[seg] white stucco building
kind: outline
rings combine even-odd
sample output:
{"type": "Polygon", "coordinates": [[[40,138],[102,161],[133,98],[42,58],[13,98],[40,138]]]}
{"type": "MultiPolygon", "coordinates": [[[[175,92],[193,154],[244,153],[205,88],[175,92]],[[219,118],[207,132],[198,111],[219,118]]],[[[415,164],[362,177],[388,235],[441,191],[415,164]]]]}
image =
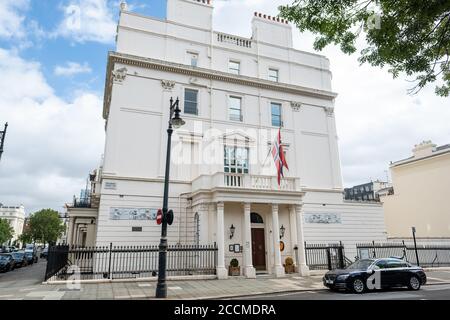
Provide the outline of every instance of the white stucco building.
{"type": "Polygon", "coordinates": [[[7,206],[0,203],[0,219],[4,219],[8,221],[13,229],[14,233],[12,240],[11,238],[11,243],[18,239],[18,237],[22,234],[23,230],[24,223],[25,217],[25,209],[23,205],[17,206],[7,206]]]}
{"type": "Polygon", "coordinates": [[[244,38],[212,30],[213,4],[206,0],[167,0],[167,19],[161,20],[129,12],[122,4],[115,52],[109,52],[103,114],[106,121],[106,143],[102,163],[97,176],[99,186],[95,195],[99,200],[95,231],[95,245],[121,244],[128,245],[158,244],[161,230],[154,220],[157,209],[162,207],[162,201],[170,98],[180,98],[180,106],[186,125],[175,131],[173,135],[169,207],[175,212],[175,222],[169,229],[169,244],[183,243],[218,244],[217,276],[224,278],[231,258],[238,258],[244,276],[255,277],[255,269],[282,276],[285,257],[293,257],[301,274],[307,274],[303,246],[304,241],[316,243],[335,243],[343,240],[348,257],[355,257],[355,242],[386,240],[381,204],[348,203],[343,201],[343,190],[334,113],[336,93],[332,91],[329,59],[323,56],[293,49],[291,26],[283,20],[256,13],[251,22],[252,38],[244,38]],[[278,187],[275,167],[269,150],[279,126],[289,168],[278,187]],[[285,249],[280,251],[280,237],[285,249]],[[231,225],[236,229],[231,236],[231,225]],[[299,248],[295,255],[294,246],[299,248]]]}

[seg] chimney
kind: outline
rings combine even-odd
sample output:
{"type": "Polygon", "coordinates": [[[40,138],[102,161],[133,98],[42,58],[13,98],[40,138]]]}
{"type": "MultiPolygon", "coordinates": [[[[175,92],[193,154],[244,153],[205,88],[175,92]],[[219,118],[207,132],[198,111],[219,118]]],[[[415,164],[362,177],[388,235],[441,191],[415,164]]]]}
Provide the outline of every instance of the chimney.
{"type": "Polygon", "coordinates": [[[415,159],[416,158],[420,158],[428,156],[432,154],[436,149],[436,144],[433,144],[431,140],[427,140],[429,141],[424,141],[419,144],[415,145],[414,149],[412,151],[415,159]]]}
{"type": "Polygon", "coordinates": [[[167,0],[167,20],[187,25],[204,29],[212,30],[212,18],[213,8],[211,0],[167,0]]]}
{"type": "Polygon", "coordinates": [[[293,47],[292,36],[292,28],[288,21],[284,19],[277,17],[264,14],[258,12],[254,12],[254,16],[252,20],[252,33],[253,31],[252,39],[259,41],[273,44],[285,47],[291,48],[293,47]]]}

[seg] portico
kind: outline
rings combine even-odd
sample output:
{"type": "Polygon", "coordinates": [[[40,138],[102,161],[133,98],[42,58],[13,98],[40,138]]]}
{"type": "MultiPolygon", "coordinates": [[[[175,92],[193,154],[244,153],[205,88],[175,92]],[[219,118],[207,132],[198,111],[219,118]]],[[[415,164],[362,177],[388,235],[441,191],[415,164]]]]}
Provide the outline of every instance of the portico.
{"type": "Polygon", "coordinates": [[[302,198],[304,193],[298,190],[287,191],[283,190],[265,190],[247,189],[232,187],[228,188],[224,187],[211,190],[199,190],[192,195],[192,209],[204,227],[199,231],[199,243],[206,244],[215,242],[218,248],[217,265],[216,273],[219,279],[226,279],[228,275],[228,268],[232,259],[238,259],[242,274],[248,278],[255,278],[258,273],[269,273],[281,278],[285,275],[284,262],[287,257],[291,257],[294,261],[296,269],[302,276],[308,275],[309,271],[306,265],[305,253],[303,245],[304,241],[302,215],[302,198]]]}

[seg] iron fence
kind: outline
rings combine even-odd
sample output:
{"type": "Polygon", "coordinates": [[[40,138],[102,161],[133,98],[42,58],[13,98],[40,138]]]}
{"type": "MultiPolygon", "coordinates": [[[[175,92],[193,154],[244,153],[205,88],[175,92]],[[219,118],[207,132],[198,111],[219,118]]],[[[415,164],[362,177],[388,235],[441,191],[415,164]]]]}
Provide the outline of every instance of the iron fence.
{"type": "Polygon", "coordinates": [[[342,243],[332,244],[310,244],[305,242],[305,249],[306,263],[310,270],[324,270],[341,269],[345,268],[347,259],[345,257],[344,247],[342,243]]]}
{"type": "MultiPolygon", "coordinates": [[[[156,277],[158,270],[158,261],[159,249],[157,245],[147,246],[115,246],[111,244],[107,246],[94,247],[64,246],[54,246],[49,249],[49,253],[45,278],[46,281],[65,280],[75,277],[82,280],[89,279],[118,279],[152,277],[156,277]]],[[[166,276],[203,275],[214,275],[216,271],[217,259],[217,247],[213,245],[173,245],[168,247],[166,276]]]]}
{"type": "Polygon", "coordinates": [[[358,259],[367,258],[384,258],[395,257],[403,259],[415,265],[419,265],[423,267],[441,267],[450,266],[450,245],[422,245],[418,244],[416,247],[410,244],[406,244],[403,240],[402,242],[384,243],[374,243],[376,242],[361,244],[357,244],[358,259]],[[417,251],[417,258],[416,255],[416,249],[417,251]]]}

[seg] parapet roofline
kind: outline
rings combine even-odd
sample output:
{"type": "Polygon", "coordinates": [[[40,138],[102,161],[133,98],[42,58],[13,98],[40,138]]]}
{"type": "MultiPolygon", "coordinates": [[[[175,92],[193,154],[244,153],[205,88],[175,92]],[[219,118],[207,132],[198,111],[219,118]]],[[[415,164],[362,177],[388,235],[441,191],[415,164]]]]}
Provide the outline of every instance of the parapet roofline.
{"type": "Polygon", "coordinates": [[[112,86],[113,81],[112,76],[114,69],[115,63],[119,63],[124,65],[135,66],[150,69],[154,69],[209,79],[234,83],[266,89],[291,93],[319,98],[333,101],[337,97],[337,93],[330,91],[295,85],[284,83],[275,82],[259,78],[232,74],[226,72],[197,67],[171,62],[121,53],[115,52],[109,52],[106,76],[103,114],[104,120],[108,117],[112,86]]]}
{"type": "Polygon", "coordinates": [[[391,163],[389,167],[394,167],[419,161],[427,159],[448,153],[450,153],[450,144],[446,144],[435,148],[437,149],[430,154],[430,155],[418,158],[416,158],[413,156],[400,160],[391,163]]]}
{"type": "MultiPolygon", "coordinates": [[[[279,46],[264,42],[259,41],[254,39],[238,35],[230,34],[225,31],[215,30],[211,30],[188,25],[171,20],[148,16],[139,13],[128,11],[120,11],[123,13],[145,19],[149,19],[149,20],[167,23],[195,29],[207,32],[222,33],[240,38],[245,38],[249,40],[253,41],[257,43],[258,42],[277,47],[279,46]]],[[[325,59],[329,61],[328,57],[322,54],[301,50],[291,47],[290,48],[286,47],[286,49],[292,50],[300,53],[313,56],[318,57],[325,59]]],[[[118,27],[122,26],[119,21],[118,27]]]]}

